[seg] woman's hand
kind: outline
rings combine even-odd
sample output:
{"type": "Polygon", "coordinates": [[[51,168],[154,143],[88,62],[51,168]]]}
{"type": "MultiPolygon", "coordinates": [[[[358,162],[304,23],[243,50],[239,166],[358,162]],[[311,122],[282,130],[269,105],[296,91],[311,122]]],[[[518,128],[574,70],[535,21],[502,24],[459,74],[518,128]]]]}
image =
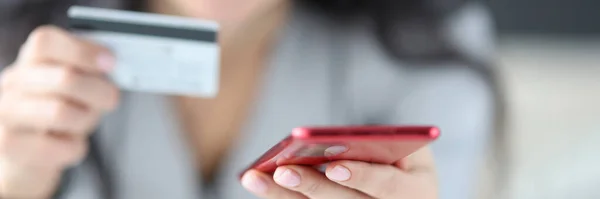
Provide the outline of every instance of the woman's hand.
{"type": "Polygon", "coordinates": [[[249,171],[242,179],[242,185],[251,192],[265,199],[348,199],[352,198],[371,199],[437,199],[437,185],[433,159],[429,148],[424,148],[394,165],[383,165],[352,161],[339,161],[331,163],[327,168],[325,175],[312,168],[300,166],[283,166],[278,168],[273,177],[256,171],[249,171]]]}
{"type": "Polygon", "coordinates": [[[118,99],[118,89],[106,79],[104,73],[113,67],[114,60],[108,50],[98,45],[80,39],[57,27],[46,26],[38,28],[32,32],[27,41],[22,47],[16,62],[2,72],[0,100],[0,198],[48,198],[54,190],[63,169],[80,161],[86,154],[88,134],[96,124],[101,114],[116,107],[118,99]]]}

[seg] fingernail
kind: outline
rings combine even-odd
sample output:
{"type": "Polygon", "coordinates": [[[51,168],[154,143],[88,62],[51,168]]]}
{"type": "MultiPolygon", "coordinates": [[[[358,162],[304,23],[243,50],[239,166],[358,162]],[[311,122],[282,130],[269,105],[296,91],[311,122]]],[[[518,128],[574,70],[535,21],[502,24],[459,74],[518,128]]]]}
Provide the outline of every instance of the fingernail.
{"type": "Polygon", "coordinates": [[[350,179],[351,175],[350,171],[346,168],[342,166],[338,165],[336,166],[328,172],[326,172],[326,176],[330,179],[334,181],[345,181],[349,179],[350,179]]]}
{"type": "Polygon", "coordinates": [[[344,146],[333,146],[328,148],[324,151],[324,155],[328,157],[331,156],[335,156],[345,152],[349,149],[348,148],[344,146]]]}
{"type": "Polygon", "coordinates": [[[97,63],[99,67],[103,70],[107,72],[112,70],[114,68],[116,63],[116,59],[111,55],[107,53],[102,53],[104,54],[99,55],[97,59],[97,63]]]}
{"type": "Polygon", "coordinates": [[[293,171],[289,169],[278,169],[274,174],[274,180],[279,184],[286,187],[295,187],[299,185],[300,185],[301,180],[299,175],[293,171]]]}
{"type": "Polygon", "coordinates": [[[250,191],[256,193],[265,193],[267,189],[267,186],[264,180],[260,178],[254,174],[246,174],[242,179],[242,186],[243,186],[250,191]]]}

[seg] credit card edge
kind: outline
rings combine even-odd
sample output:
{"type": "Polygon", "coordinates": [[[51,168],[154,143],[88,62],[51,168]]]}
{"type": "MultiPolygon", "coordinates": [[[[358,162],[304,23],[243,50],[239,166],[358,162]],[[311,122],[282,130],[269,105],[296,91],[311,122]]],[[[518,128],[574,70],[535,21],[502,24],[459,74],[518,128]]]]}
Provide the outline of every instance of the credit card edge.
{"type": "Polygon", "coordinates": [[[155,26],[163,26],[177,28],[181,28],[182,25],[186,28],[199,29],[203,30],[208,29],[218,32],[220,28],[220,24],[215,21],[170,15],[165,15],[150,13],[139,12],[124,10],[117,10],[113,9],[79,6],[71,6],[66,13],[69,18],[91,19],[96,20],[102,20],[116,22],[120,22],[124,21],[132,23],[137,23],[155,26]],[[89,14],[94,13],[104,14],[104,16],[99,16],[96,14],[89,14]],[[114,15],[118,15],[123,18],[115,18],[114,15]],[[169,21],[176,21],[174,22],[167,22],[169,21]]]}
{"type": "Polygon", "coordinates": [[[132,35],[140,35],[174,39],[184,40],[192,42],[197,42],[218,43],[218,33],[217,31],[202,29],[190,29],[186,27],[169,27],[161,26],[139,25],[146,28],[136,28],[132,29],[131,26],[138,25],[134,23],[107,22],[110,27],[112,28],[106,29],[106,23],[103,28],[99,28],[98,22],[106,22],[100,20],[76,18],[69,18],[68,23],[68,27],[71,31],[94,32],[96,31],[101,32],[108,32],[132,35]],[[122,26],[126,28],[114,28],[117,26],[122,26]],[[89,25],[87,28],[82,28],[82,26],[89,25]],[[155,31],[148,31],[148,28],[153,30],[155,31]]]}

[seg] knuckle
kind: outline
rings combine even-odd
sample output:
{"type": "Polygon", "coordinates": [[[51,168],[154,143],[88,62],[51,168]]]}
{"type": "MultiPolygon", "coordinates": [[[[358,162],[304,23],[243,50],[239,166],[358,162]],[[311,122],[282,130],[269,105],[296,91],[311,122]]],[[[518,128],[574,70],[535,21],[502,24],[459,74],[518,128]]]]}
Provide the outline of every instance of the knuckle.
{"type": "Polygon", "coordinates": [[[57,100],[51,102],[48,108],[49,111],[48,116],[51,123],[57,123],[66,120],[70,114],[71,110],[71,109],[70,105],[66,102],[61,100],[57,100]]]}
{"type": "Polygon", "coordinates": [[[66,68],[62,68],[64,69],[58,70],[57,74],[55,81],[56,86],[63,88],[69,88],[73,86],[74,85],[76,85],[79,79],[79,74],[76,72],[72,70],[66,68]]]}
{"type": "MultiPolygon", "coordinates": [[[[392,196],[396,193],[398,186],[397,175],[394,173],[387,173],[382,175],[380,172],[375,170],[379,165],[375,165],[371,163],[367,163],[363,164],[352,164],[352,178],[347,182],[353,184],[355,186],[360,187],[366,190],[371,194],[378,197],[387,197],[392,196]]],[[[345,165],[348,166],[348,164],[345,165]]]]}
{"type": "MultiPolygon", "coordinates": [[[[70,57],[73,61],[82,62],[91,62],[93,57],[91,56],[90,55],[90,48],[78,41],[72,41],[71,45],[69,46],[70,50],[70,57]]],[[[82,63],[77,63],[80,64],[82,63]]]]}
{"type": "Polygon", "coordinates": [[[32,31],[29,36],[28,41],[33,43],[38,42],[43,42],[53,38],[55,35],[60,33],[61,29],[55,26],[49,25],[45,25],[37,28],[32,31]]]}
{"type": "Polygon", "coordinates": [[[53,40],[57,34],[60,34],[60,28],[56,27],[56,26],[47,25],[45,26],[41,26],[32,31],[29,36],[27,42],[27,47],[35,49],[39,49],[48,44],[48,42],[53,40]]]}
{"type": "Polygon", "coordinates": [[[321,190],[323,183],[320,181],[315,181],[317,182],[310,183],[305,189],[305,193],[308,195],[313,195],[317,193],[321,190]]]}
{"type": "Polygon", "coordinates": [[[61,132],[73,133],[77,134],[84,133],[95,124],[97,117],[90,112],[85,112],[80,110],[74,105],[66,101],[62,100],[56,100],[52,102],[51,101],[50,105],[46,123],[47,127],[53,130],[61,132]]]}
{"type": "Polygon", "coordinates": [[[352,166],[349,166],[349,164],[345,164],[346,167],[348,167],[348,169],[352,171],[352,177],[350,180],[357,183],[364,182],[368,182],[372,180],[371,177],[373,175],[368,174],[368,173],[370,170],[369,165],[370,167],[370,163],[366,163],[362,164],[352,164],[352,166]]]}
{"type": "Polygon", "coordinates": [[[73,132],[78,133],[86,133],[91,130],[92,127],[96,124],[97,120],[99,117],[98,116],[91,113],[88,113],[84,114],[77,119],[79,121],[70,125],[73,132]]]}

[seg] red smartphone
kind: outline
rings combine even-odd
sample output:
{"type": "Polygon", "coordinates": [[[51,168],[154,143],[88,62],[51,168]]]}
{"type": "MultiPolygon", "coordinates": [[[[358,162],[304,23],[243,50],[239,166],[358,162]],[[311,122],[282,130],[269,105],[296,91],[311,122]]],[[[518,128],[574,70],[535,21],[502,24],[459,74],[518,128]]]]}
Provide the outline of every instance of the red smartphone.
{"type": "Polygon", "coordinates": [[[440,133],[437,127],[430,126],[350,126],[346,127],[303,127],[293,129],[291,134],[269,150],[241,173],[240,177],[249,170],[254,169],[272,175],[278,166],[289,165],[320,166],[332,161],[341,160],[349,160],[362,161],[381,164],[393,164],[435,140],[439,137],[440,133]],[[341,154],[333,155],[327,151],[333,147],[337,149],[346,149],[341,154]]]}

